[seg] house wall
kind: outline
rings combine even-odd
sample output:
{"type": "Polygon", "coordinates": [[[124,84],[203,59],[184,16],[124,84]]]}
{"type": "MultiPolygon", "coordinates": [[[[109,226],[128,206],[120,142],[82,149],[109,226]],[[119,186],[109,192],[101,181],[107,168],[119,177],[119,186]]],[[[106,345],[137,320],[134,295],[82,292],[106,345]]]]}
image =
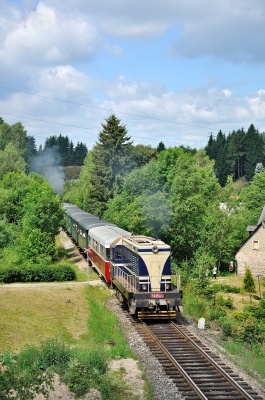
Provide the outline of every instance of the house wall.
{"type": "Polygon", "coordinates": [[[240,276],[244,276],[247,268],[249,267],[254,278],[258,275],[265,276],[265,228],[261,225],[257,232],[256,231],[236,254],[235,258],[237,261],[237,274],[240,276]]]}

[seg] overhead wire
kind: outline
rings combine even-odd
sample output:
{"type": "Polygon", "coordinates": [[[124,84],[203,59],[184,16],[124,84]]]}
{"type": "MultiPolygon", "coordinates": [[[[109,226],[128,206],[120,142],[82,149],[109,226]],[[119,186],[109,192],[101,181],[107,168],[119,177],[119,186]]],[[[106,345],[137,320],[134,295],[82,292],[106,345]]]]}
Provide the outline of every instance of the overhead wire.
{"type": "Polygon", "coordinates": [[[130,113],[120,111],[101,107],[94,106],[82,103],[79,103],[75,102],[52,97],[48,96],[41,95],[16,89],[0,86],[0,88],[12,91],[26,94],[34,96],[48,99],[61,102],[77,105],[85,107],[97,109],[101,110],[114,112],[127,115],[154,120],[157,121],[164,122],[181,125],[200,128],[203,129],[219,130],[218,128],[214,128],[197,125],[190,124],[174,121],[147,116],[130,113]]]}
{"type": "MultiPolygon", "coordinates": [[[[97,129],[93,129],[85,127],[75,126],[76,125],[65,124],[57,122],[44,120],[30,117],[22,116],[15,114],[6,113],[1,111],[0,110],[0,114],[18,117],[19,118],[23,118],[36,121],[49,123],[59,125],[70,127],[87,130],[90,130],[98,132],[100,131],[97,129]]],[[[131,136],[131,137],[146,140],[150,140],[157,141],[157,139],[148,138],[135,136],[136,135],[128,135],[131,136]]],[[[180,144],[177,142],[175,142],[164,140],[164,142],[169,143],[176,144],[180,144]]],[[[36,136],[38,135],[33,135],[36,136]]],[[[40,135],[39,137],[41,137],[40,135]]]]}

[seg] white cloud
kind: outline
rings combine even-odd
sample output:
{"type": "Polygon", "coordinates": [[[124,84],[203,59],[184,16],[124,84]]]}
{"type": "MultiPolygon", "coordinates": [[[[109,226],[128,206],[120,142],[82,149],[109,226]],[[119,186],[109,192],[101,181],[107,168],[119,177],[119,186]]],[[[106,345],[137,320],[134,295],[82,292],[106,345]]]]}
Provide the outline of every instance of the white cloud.
{"type": "Polygon", "coordinates": [[[248,105],[251,113],[255,119],[264,121],[265,119],[265,90],[260,90],[256,93],[248,96],[247,99],[248,105]]]}
{"type": "Polygon", "coordinates": [[[163,95],[165,89],[163,85],[158,82],[156,83],[151,83],[144,81],[139,82],[133,81],[128,81],[125,77],[121,75],[118,79],[114,79],[112,82],[102,81],[101,85],[102,89],[107,96],[117,99],[122,99],[122,101],[128,99],[132,99],[135,101],[139,101],[148,94],[163,95]]]}
{"type": "Polygon", "coordinates": [[[125,39],[146,40],[163,35],[168,29],[175,30],[175,39],[173,36],[169,51],[170,55],[191,58],[210,55],[215,58],[219,58],[233,63],[250,62],[264,63],[265,59],[265,49],[263,43],[265,32],[264,18],[265,14],[265,5],[264,0],[214,0],[200,0],[179,1],[173,0],[156,1],[150,0],[136,0],[132,1],[116,0],[109,1],[101,0],[94,2],[83,0],[64,0],[63,4],[61,0],[47,0],[47,4],[56,4],[58,8],[62,7],[81,12],[96,19],[102,32],[113,37],[125,39]]]}
{"type": "MultiPolygon", "coordinates": [[[[163,125],[169,136],[176,128],[184,132],[192,129],[194,138],[197,130],[198,141],[200,136],[200,129],[205,131],[213,129],[228,131],[246,126],[246,129],[253,121],[253,117],[261,120],[265,120],[264,107],[265,109],[265,95],[257,93],[252,95],[252,97],[243,97],[236,95],[230,91],[214,89],[210,90],[206,87],[202,87],[197,89],[188,88],[182,92],[176,93],[162,91],[162,86],[158,92],[156,85],[147,84],[146,82],[134,83],[127,82],[123,77],[121,87],[115,83],[112,87],[111,100],[104,100],[102,104],[103,108],[119,111],[137,116],[143,115],[154,119],[150,121],[146,118],[145,120],[135,117],[136,125],[146,126],[148,132],[152,126],[154,132],[159,131],[156,126],[161,124],[161,120],[165,121],[163,125]],[[132,96],[127,94],[132,92],[132,96]],[[121,98],[122,93],[125,95],[121,98]]],[[[106,85],[105,92],[110,96],[109,86],[106,85]]],[[[128,118],[125,114],[124,118],[128,118]]]]}
{"type": "Polygon", "coordinates": [[[229,97],[233,94],[232,93],[229,89],[223,89],[223,94],[224,92],[225,96],[229,97]]]}
{"type": "Polygon", "coordinates": [[[86,74],[77,70],[70,65],[65,66],[59,66],[51,68],[41,70],[38,80],[35,84],[37,86],[37,90],[42,93],[54,94],[55,92],[60,93],[60,98],[64,98],[69,96],[69,94],[75,94],[79,96],[83,93],[90,94],[92,89],[95,87],[95,82],[93,83],[92,79],[86,74]]]}
{"type": "Polygon", "coordinates": [[[4,63],[11,64],[20,62],[24,64],[39,65],[47,65],[60,64],[72,62],[81,62],[89,60],[96,54],[99,41],[99,37],[96,28],[89,18],[81,15],[66,14],[62,11],[57,10],[53,7],[47,6],[44,2],[40,2],[35,11],[31,11],[24,17],[16,15],[16,24],[9,25],[2,17],[2,26],[0,58],[4,63]]]}

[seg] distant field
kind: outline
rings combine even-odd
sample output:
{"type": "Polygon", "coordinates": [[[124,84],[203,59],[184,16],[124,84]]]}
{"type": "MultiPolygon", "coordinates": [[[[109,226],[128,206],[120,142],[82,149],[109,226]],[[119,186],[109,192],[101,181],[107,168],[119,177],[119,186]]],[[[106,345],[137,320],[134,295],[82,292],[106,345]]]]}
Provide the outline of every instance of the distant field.
{"type": "Polygon", "coordinates": [[[66,179],[69,180],[74,179],[78,179],[79,177],[80,172],[82,167],[80,166],[66,166],[68,167],[63,167],[63,170],[65,174],[66,179]]]}

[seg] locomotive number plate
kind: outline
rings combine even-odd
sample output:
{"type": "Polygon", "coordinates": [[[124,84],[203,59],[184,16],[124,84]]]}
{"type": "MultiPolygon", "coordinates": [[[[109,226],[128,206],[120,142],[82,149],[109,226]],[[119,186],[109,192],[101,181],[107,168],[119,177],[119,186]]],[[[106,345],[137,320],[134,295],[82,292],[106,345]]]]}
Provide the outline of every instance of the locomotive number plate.
{"type": "Polygon", "coordinates": [[[150,294],[150,298],[164,298],[164,294],[162,293],[159,293],[155,294],[150,294]]]}

